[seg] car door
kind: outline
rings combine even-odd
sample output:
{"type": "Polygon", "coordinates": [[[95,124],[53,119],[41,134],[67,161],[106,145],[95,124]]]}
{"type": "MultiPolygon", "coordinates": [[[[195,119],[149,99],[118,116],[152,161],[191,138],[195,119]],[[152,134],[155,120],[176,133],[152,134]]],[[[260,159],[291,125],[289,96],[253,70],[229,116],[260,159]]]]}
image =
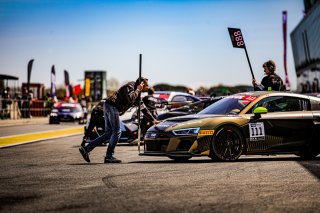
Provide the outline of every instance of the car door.
{"type": "Polygon", "coordinates": [[[262,106],[268,109],[268,113],[262,115],[259,119],[252,117],[247,127],[248,129],[248,150],[256,152],[275,151],[281,152],[298,150],[302,146],[306,144],[311,135],[313,124],[313,115],[310,109],[310,105],[309,100],[290,96],[272,96],[261,100],[253,106],[251,112],[257,107],[262,106]]]}
{"type": "Polygon", "coordinates": [[[313,124],[314,126],[312,135],[310,141],[312,147],[316,149],[320,150],[320,111],[318,110],[313,112],[313,124]]]}

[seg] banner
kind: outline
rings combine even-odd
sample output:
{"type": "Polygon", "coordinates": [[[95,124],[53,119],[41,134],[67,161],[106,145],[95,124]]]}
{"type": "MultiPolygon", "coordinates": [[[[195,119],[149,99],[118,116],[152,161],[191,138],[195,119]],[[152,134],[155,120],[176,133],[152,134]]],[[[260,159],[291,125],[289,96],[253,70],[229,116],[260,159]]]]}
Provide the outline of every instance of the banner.
{"type": "Polygon", "coordinates": [[[73,94],[77,95],[81,94],[81,86],[82,85],[78,84],[74,86],[73,89],[73,94]]]}
{"type": "Polygon", "coordinates": [[[287,70],[287,11],[282,11],[282,16],[283,28],[283,35],[284,49],[284,53],[283,58],[284,64],[285,78],[286,90],[290,90],[290,83],[287,70]]]}
{"type": "Polygon", "coordinates": [[[54,98],[56,97],[56,78],[55,69],[54,65],[52,65],[51,72],[51,97],[54,98]]]}
{"type": "Polygon", "coordinates": [[[29,93],[30,82],[32,69],[34,59],[32,59],[28,62],[27,73],[27,89],[29,93]]]}
{"type": "Polygon", "coordinates": [[[65,84],[66,92],[66,97],[70,97],[71,95],[70,85],[69,76],[68,72],[65,70],[64,71],[65,84]]]}
{"type": "Polygon", "coordinates": [[[90,82],[91,82],[89,78],[86,78],[85,81],[85,95],[86,97],[90,96],[90,82]]]}

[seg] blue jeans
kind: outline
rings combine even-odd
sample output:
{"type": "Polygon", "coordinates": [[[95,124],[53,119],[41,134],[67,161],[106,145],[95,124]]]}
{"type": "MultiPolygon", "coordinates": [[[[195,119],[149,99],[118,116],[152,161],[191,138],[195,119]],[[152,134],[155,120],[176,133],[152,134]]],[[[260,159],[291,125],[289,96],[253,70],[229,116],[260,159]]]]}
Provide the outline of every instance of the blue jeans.
{"type": "Polygon", "coordinates": [[[97,138],[92,141],[91,140],[85,148],[88,152],[92,151],[95,147],[100,145],[104,142],[108,140],[109,140],[108,149],[107,148],[106,158],[111,158],[113,155],[115,147],[117,144],[120,138],[121,134],[120,125],[119,112],[117,108],[107,103],[104,103],[104,112],[105,130],[104,134],[103,134],[97,138]]]}

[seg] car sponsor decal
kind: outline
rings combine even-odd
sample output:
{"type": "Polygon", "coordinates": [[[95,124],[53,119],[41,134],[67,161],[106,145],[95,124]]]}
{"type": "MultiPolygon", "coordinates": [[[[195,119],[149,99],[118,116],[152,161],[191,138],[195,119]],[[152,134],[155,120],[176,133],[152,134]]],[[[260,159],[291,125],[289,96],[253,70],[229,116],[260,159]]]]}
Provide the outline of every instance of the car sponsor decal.
{"type": "Polygon", "coordinates": [[[171,124],[160,124],[162,123],[158,124],[155,126],[160,127],[166,128],[171,126],[171,124]]]}
{"type": "Polygon", "coordinates": [[[157,137],[157,133],[151,133],[150,136],[150,138],[156,138],[157,137]]]}
{"type": "Polygon", "coordinates": [[[204,136],[213,135],[214,131],[215,130],[200,130],[198,134],[198,136],[204,136]]]}
{"type": "Polygon", "coordinates": [[[249,123],[249,127],[250,141],[254,141],[265,140],[265,134],[264,123],[262,122],[258,122],[256,123],[249,123]]]}
{"type": "Polygon", "coordinates": [[[242,100],[247,100],[251,102],[255,100],[257,97],[255,96],[244,96],[243,95],[242,100]]]}

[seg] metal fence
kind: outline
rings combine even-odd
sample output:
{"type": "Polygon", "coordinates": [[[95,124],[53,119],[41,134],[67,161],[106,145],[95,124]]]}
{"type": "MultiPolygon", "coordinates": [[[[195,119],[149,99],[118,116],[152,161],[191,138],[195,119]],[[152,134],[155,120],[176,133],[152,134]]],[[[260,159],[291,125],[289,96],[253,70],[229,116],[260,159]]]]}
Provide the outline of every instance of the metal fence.
{"type": "Polygon", "coordinates": [[[49,115],[52,107],[53,107],[53,103],[45,100],[39,100],[17,99],[5,99],[0,97],[0,119],[11,119],[30,118],[34,116],[37,117],[45,117],[49,115]]]}

